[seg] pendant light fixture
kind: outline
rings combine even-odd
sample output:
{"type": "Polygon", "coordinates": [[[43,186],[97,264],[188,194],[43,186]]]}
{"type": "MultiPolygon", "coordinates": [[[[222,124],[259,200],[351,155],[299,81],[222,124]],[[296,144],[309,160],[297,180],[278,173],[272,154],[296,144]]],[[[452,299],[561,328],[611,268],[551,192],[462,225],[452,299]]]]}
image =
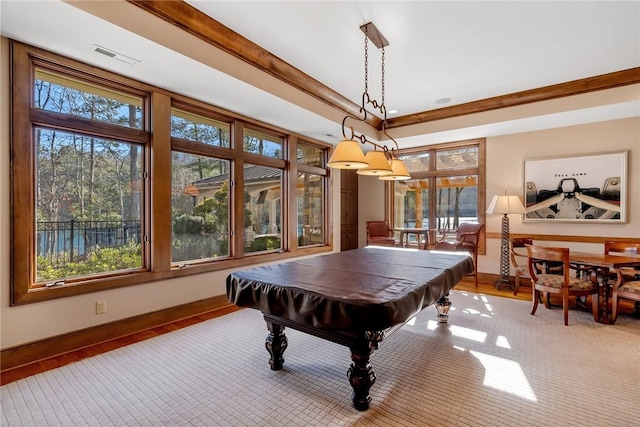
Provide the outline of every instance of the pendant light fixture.
{"type": "Polygon", "coordinates": [[[357,170],[357,174],[362,175],[379,176],[383,176],[388,175],[393,172],[389,161],[384,151],[374,151],[366,152],[365,159],[368,165],[367,167],[361,168],[357,170]]]}
{"type": "Polygon", "coordinates": [[[369,165],[362,150],[356,141],[352,140],[344,140],[338,144],[331,157],[327,165],[332,168],[345,169],[360,169],[369,166],[369,165]]]}
{"type": "Polygon", "coordinates": [[[372,22],[359,26],[365,35],[364,53],[365,61],[365,86],[360,111],[362,119],[349,114],[342,119],[342,133],[344,138],[336,147],[327,165],[331,168],[344,169],[358,169],[357,174],[364,175],[377,176],[383,180],[406,180],[412,178],[404,164],[398,157],[399,151],[397,142],[386,132],[387,122],[387,112],[384,99],[385,91],[385,47],[390,44],[378,30],[372,22]],[[351,135],[347,136],[346,120],[351,119],[366,123],[367,117],[366,105],[371,106],[382,114],[383,118],[381,130],[383,134],[393,142],[394,146],[390,148],[369,140],[362,134],[356,136],[353,127],[348,127],[351,135]],[[368,45],[369,39],[381,52],[381,102],[371,98],[368,92],[368,45]],[[373,150],[364,154],[356,139],[362,144],[369,144],[373,145],[373,150]]]}

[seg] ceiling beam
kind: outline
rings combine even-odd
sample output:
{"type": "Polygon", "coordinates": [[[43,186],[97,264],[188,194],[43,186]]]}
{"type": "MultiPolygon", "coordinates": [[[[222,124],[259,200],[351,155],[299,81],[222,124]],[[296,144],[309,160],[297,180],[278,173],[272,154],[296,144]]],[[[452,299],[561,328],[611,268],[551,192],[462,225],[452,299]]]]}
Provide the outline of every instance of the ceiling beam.
{"type": "MultiPolygon", "coordinates": [[[[128,0],[128,2],[193,35],[274,77],[315,98],[347,114],[360,117],[360,106],[269,52],[260,46],[183,1],[162,1],[128,0]]],[[[368,115],[366,122],[377,129],[381,128],[381,119],[373,115],[368,115]]]]}
{"type": "MultiPolygon", "coordinates": [[[[323,102],[347,114],[360,117],[360,106],[249,40],[183,1],[161,1],[127,0],[129,2],[182,29],[216,47],[244,61],[266,73],[323,102]]],[[[640,83],[640,67],[637,67],[592,77],[504,95],[453,106],[415,113],[388,119],[387,129],[395,128],[516,106],[628,85],[640,83]]],[[[382,125],[382,119],[370,113],[367,123],[380,130],[382,125]]]]}
{"type": "Polygon", "coordinates": [[[530,90],[508,94],[467,103],[407,115],[388,119],[387,129],[451,118],[471,114],[548,100],[629,85],[640,83],[640,67],[630,69],[548,86],[530,90]]]}

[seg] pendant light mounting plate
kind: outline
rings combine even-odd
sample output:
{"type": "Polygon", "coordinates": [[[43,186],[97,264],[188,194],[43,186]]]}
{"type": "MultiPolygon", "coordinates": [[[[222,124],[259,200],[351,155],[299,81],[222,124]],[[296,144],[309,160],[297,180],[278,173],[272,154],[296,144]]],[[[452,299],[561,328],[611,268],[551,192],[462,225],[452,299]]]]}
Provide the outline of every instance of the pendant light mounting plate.
{"type": "Polygon", "coordinates": [[[374,45],[379,49],[381,49],[389,45],[389,43],[387,40],[372,22],[361,25],[360,28],[361,30],[374,45]]]}

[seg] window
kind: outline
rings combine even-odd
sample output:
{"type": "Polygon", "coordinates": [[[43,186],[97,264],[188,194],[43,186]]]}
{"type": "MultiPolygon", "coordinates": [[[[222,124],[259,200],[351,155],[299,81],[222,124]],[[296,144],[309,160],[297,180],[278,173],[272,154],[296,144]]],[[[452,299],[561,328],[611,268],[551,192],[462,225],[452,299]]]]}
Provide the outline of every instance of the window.
{"type": "Polygon", "coordinates": [[[326,166],[328,144],[298,140],[298,136],[223,111],[215,107],[12,41],[12,88],[12,170],[12,304],[21,304],[252,264],[331,250],[325,235],[329,218],[326,194],[328,176],[326,166]]]}
{"type": "Polygon", "coordinates": [[[173,107],[171,112],[172,159],[171,164],[171,263],[184,266],[190,263],[230,256],[230,181],[231,161],[219,157],[219,153],[210,147],[230,147],[230,123],[207,116],[207,112],[197,113],[181,108],[173,107]]]}
{"type": "Polygon", "coordinates": [[[301,165],[308,165],[323,168],[326,166],[326,162],[323,157],[326,150],[323,149],[323,148],[312,145],[310,143],[300,142],[297,148],[297,162],[301,165]]]}
{"type": "Polygon", "coordinates": [[[171,121],[171,136],[210,145],[224,147],[230,147],[230,128],[229,124],[207,117],[175,108],[173,107],[171,121]]]}
{"type": "Polygon", "coordinates": [[[282,244],[282,171],[275,168],[246,163],[244,170],[244,189],[245,193],[244,216],[244,253],[250,253],[271,250],[281,250],[282,244]]]}
{"type": "Polygon", "coordinates": [[[171,261],[175,263],[212,258],[229,256],[229,181],[230,161],[177,152],[172,153],[172,230],[171,261]]]}
{"type": "Polygon", "coordinates": [[[285,137],[257,129],[244,129],[243,148],[245,152],[259,155],[251,158],[251,162],[244,163],[244,179],[243,183],[244,199],[243,234],[245,254],[267,251],[279,251],[283,249],[283,216],[282,207],[286,195],[282,192],[285,163],[281,161],[275,161],[270,158],[282,159],[285,142],[285,137]]]}
{"type": "Polygon", "coordinates": [[[52,67],[44,61],[34,59],[29,65],[34,72],[13,73],[12,172],[14,177],[12,191],[14,202],[12,214],[13,302],[25,300],[29,291],[63,287],[85,281],[92,282],[146,271],[148,267],[147,249],[144,244],[147,223],[145,219],[146,193],[143,181],[146,173],[145,150],[149,137],[145,127],[147,93],[108,82],[97,83],[91,77],[59,67],[52,67]]]}
{"type": "Polygon", "coordinates": [[[299,169],[297,183],[297,234],[298,246],[302,247],[306,246],[321,245],[325,243],[325,192],[326,160],[325,156],[326,150],[308,143],[299,142],[297,152],[297,160],[299,169]]]}
{"type": "Polygon", "coordinates": [[[455,230],[461,223],[474,222],[484,223],[484,140],[469,141],[431,146],[402,153],[400,157],[404,162],[412,177],[409,181],[393,182],[393,197],[390,202],[393,214],[394,227],[425,228],[436,229],[438,234],[445,230],[455,230]]]}
{"type": "Polygon", "coordinates": [[[260,132],[250,130],[246,130],[244,137],[244,149],[247,153],[251,153],[274,158],[283,158],[283,138],[276,137],[260,132]]]}
{"type": "Polygon", "coordinates": [[[35,131],[36,159],[36,283],[49,282],[74,277],[142,268],[142,192],[140,187],[142,150],[140,146],[106,139],[37,127],[35,131]]]}
{"type": "Polygon", "coordinates": [[[143,129],[142,116],[142,97],[117,91],[104,86],[97,85],[84,81],[40,68],[36,68],[35,72],[34,93],[34,107],[45,111],[80,117],[101,122],[110,123],[138,129],[143,129]]]}

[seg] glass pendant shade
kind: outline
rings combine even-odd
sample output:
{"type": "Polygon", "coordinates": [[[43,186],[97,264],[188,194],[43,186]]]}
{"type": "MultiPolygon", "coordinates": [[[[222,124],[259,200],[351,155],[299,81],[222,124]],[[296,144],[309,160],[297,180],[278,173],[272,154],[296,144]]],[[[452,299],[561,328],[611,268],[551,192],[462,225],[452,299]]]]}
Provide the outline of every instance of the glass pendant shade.
{"type": "Polygon", "coordinates": [[[328,167],[340,169],[360,169],[369,166],[365,158],[365,155],[357,142],[353,140],[342,140],[336,147],[327,165],[328,167]]]}
{"type": "Polygon", "coordinates": [[[398,159],[391,159],[391,165],[392,173],[387,175],[380,176],[379,179],[381,180],[398,181],[412,179],[406,167],[402,161],[398,159]]]}
{"type": "Polygon", "coordinates": [[[357,174],[362,175],[368,175],[381,176],[391,174],[392,170],[384,152],[380,151],[370,151],[365,156],[368,167],[358,169],[357,174]]]}

